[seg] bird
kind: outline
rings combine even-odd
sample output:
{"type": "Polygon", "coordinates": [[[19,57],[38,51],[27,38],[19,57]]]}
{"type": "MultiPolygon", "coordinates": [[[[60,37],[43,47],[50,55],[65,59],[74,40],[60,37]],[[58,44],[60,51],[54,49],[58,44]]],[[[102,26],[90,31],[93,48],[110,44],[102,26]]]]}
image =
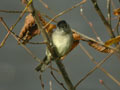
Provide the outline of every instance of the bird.
{"type": "MultiPolygon", "coordinates": [[[[65,20],[62,20],[57,23],[57,27],[55,31],[52,33],[51,38],[53,45],[56,49],[56,51],[59,57],[61,57],[67,54],[71,48],[74,40],[73,39],[72,31],[70,26],[69,25],[65,20]]],[[[43,60],[35,69],[37,71],[44,72],[46,68],[47,68],[49,63],[53,60],[54,60],[53,56],[52,55],[48,49],[47,47],[46,50],[46,54],[43,60]]]]}

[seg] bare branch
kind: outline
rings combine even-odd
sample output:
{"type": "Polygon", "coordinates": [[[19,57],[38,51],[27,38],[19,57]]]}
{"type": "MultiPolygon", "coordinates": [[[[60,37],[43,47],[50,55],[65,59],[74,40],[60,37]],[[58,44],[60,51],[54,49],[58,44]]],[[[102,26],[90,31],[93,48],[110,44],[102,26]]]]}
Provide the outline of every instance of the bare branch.
{"type": "Polygon", "coordinates": [[[110,25],[105,18],[100,9],[98,5],[96,0],[91,0],[91,1],[93,4],[96,11],[100,17],[106,27],[108,32],[111,37],[112,38],[116,37],[115,36],[110,25]]]}
{"type": "Polygon", "coordinates": [[[56,82],[64,88],[64,90],[67,90],[63,83],[60,82],[55,76],[53,72],[54,71],[51,71],[51,75],[52,75],[56,82]]]}
{"type": "Polygon", "coordinates": [[[84,10],[81,6],[80,10],[80,14],[88,25],[89,25],[92,30],[92,31],[95,35],[97,40],[101,42],[102,42],[102,41],[95,30],[91,21],[88,20],[83,11],[84,10]]]}
{"type": "Polygon", "coordinates": [[[107,16],[108,22],[112,28],[111,23],[111,0],[107,0],[107,8],[108,12],[107,16]]]}
{"type": "Polygon", "coordinates": [[[52,81],[49,81],[50,89],[50,90],[54,90],[52,88],[52,81]]]}
{"type": "MultiPolygon", "coordinates": [[[[104,75],[106,75],[110,78],[119,86],[120,86],[120,82],[108,72],[103,68],[101,67],[99,67],[100,70],[106,74],[104,75]]],[[[90,59],[94,64],[98,64],[92,56],[85,48],[81,43],[79,44],[81,48],[90,59]]]]}
{"type": "Polygon", "coordinates": [[[7,13],[22,13],[24,11],[20,11],[16,10],[17,11],[13,10],[14,11],[8,10],[0,10],[0,12],[7,13]]]}
{"type": "Polygon", "coordinates": [[[28,49],[25,45],[18,41],[19,38],[12,32],[11,32],[9,28],[5,22],[1,17],[0,20],[1,22],[8,32],[10,32],[12,36],[16,39],[25,50],[33,57],[36,61],[41,62],[41,60],[33,54],[30,50],[31,49],[28,49]]]}
{"type": "Polygon", "coordinates": [[[42,78],[42,74],[40,72],[40,76],[39,76],[41,84],[42,90],[44,90],[44,84],[42,78]]]}
{"type": "Polygon", "coordinates": [[[14,29],[17,24],[21,19],[27,10],[28,6],[32,3],[30,1],[20,15],[16,21],[17,22],[13,25],[12,25],[10,29],[9,28],[10,31],[8,31],[8,32],[4,38],[0,45],[0,48],[3,46],[8,37],[10,33],[10,32],[11,31],[14,29]]]}
{"type": "Polygon", "coordinates": [[[86,3],[87,0],[82,0],[81,2],[74,5],[72,7],[65,10],[61,12],[55,16],[48,22],[48,24],[47,24],[43,27],[45,28],[49,25],[49,22],[50,23],[57,18],[66,13],[79,6],[85,3],[86,3]]]}
{"type": "Polygon", "coordinates": [[[111,54],[107,54],[109,55],[106,57],[101,61],[91,70],[78,82],[75,86],[75,88],[83,81],[89,76],[99,67],[111,56],[112,56],[113,53],[109,53],[111,54]]]}

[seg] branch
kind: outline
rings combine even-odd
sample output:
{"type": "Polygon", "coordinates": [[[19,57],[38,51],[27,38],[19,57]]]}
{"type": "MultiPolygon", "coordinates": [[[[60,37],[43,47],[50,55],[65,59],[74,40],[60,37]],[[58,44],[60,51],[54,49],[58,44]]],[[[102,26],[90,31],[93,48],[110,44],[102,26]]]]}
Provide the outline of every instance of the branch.
{"type": "MultiPolygon", "coordinates": [[[[120,82],[108,72],[103,68],[101,67],[99,67],[100,70],[106,74],[104,75],[106,75],[110,78],[119,86],[120,86],[120,82]]],[[[81,43],[79,44],[81,48],[84,52],[90,59],[93,63],[97,65],[98,64],[92,56],[81,43]]]]}
{"type": "Polygon", "coordinates": [[[107,0],[107,8],[108,12],[107,16],[108,22],[110,25],[111,27],[111,0],[107,0]]]}
{"type": "Polygon", "coordinates": [[[44,27],[45,28],[53,21],[60,16],[72,10],[72,9],[77,7],[85,3],[86,3],[87,0],[82,0],[81,2],[76,4],[70,8],[67,9],[61,12],[52,18],[44,27]]]}
{"type": "MultiPolygon", "coordinates": [[[[0,12],[7,13],[22,13],[24,11],[14,10],[10,11],[12,10],[0,10],[0,12]]],[[[26,13],[31,13],[28,11],[26,11],[26,13]]]]}
{"type": "Polygon", "coordinates": [[[75,85],[75,88],[83,81],[89,76],[98,68],[111,56],[112,56],[113,53],[109,53],[111,54],[107,54],[109,55],[106,57],[101,61],[89,72],[75,85]]]}
{"type": "Polygon", "coordinates": [[[116,37],[115,36],[110,25],[105,18],[100,9],[98,5],[96,0],[91,0],[91,1],[93,4],[96,11],[100,17],[106,27],[108,32],[111,37],[112,38],[116,37]]]}
{"type": "Polygon", "coordinates": [[[0,45],[0,49],[3,46],[6,40],[6,41],[10,33],[10,31],[12,31],[20,20],[21,20],[22,17],[22,18],[26,11],[27,11],[28,6],[32,3],[30,2],[26,5],[25,9],[22,12],[16,21],[16,23],[11,26],[11,28],[8,30],[8,32],[1,43],[0,45]],[[9,30],[11,30],[9,31],[9,30]]]}
{"type": "Polygon", "coordinates": [[[43,82],[41,73],[40,72],[40,76],[39,76],[41,84],[42,90],[44,90],[44,86],[45,86],[43,82]]]}
{"type": "Polygon", "coordinates": [[[69,90],[75,90],[71,81],[68,76],[68,75],[65,69],[63,64],[62,63],[59,59],[59,57],[57,58],[55,57],[59,55],[56,54],[56,48],[53,48],[52,44],[53,45],[48,35],[47,34],[45,29],[41,27],[43,26],[42,25],[39,19],[38,14],[38,13],[35,9],[33,5],[33,3],[31,3],[30,7],[29,5],[29,10],[32,11],[32,14],[34,18],[39,30],[41,30],[41,33],[44,39],[44,41],[48,43],[47,46],[47,47],[53,56],[54,57],[56,58],[56,63],[61,72],[64,79],[66,83],[69,90]]]}
{"type": "Polygon", "coordinates": [[[51,69],[51,74],[57,83],[63,87],[65,89],[63,90],[67,90],[63,83],[60,82],[55,76],[52,70],[51,69]]]}
{"type": "Polygon", "coordinates": [[[0,16],[0,21],[6,29],[9,33],[10,31],[10,33],[19,43],[31,56],[32,56],[36,61],[41,62],[43,61],[41,60],[32,53],[26,46],[19,41],[18,40],[19,38],[11,31],[10,30],[10,29],[2,18],[0,16]]]}
{"type": "Polygon", "coordinates": [[[92,31],[95,35],[97,40],[101,42],[102,42],[102,41],[99,36],[95,30],[93,25],[91,21],[88,20],[83,11],[83,8],[81,6],[80,10],[80,14],[88,25],[89,25],[92,31]]]}
{"type": "Polygon", "coordinates": [[[111,90],[106,84],[103,80],[100,79],[99,81],[101,85],[103,85],[106,89],[107,90],[111,90]]]}

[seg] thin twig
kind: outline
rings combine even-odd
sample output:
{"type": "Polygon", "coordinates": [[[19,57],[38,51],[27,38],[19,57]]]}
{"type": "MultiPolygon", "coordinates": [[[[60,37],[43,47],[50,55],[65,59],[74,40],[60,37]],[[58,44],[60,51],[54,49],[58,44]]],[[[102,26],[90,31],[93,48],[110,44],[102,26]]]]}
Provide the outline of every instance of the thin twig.
{"type": "Polygon", "coordinates": [[[52,67],[51,63],[48,67],[52,70],[50,71],[54,71],[58,73],[59,74],[61,74],[61,72],[57,69],[53,67],[52,67]]]}
{"type": "MultiPolygon", "coordinates": [[[[27,48],[23,43],[18,40],[21,38],[12,31],[10,31],[6,23],[5,22],[2,17],[0,17],[0,21],[6,29],[9,33],[10,32],[10,33],[17,41],[18,43],[19,41],[19,45],[21,45],[33,58],[34,59],[38,62],[41,63],[45,63],[37,57],[31,52],[33,51],[29,51],[31,50],[27,48]]],[[[47,67],[49,68],[59,73],[60,73],[58,70],[52,67],[47,67]]],[[[25,41],[22,39],[21,39],[21,40],[25,41]]],[[[45,42],[44,41],[44,43],[45,43],[45,42]]],[[[46,42],[46,44],[47,44],[47,43],[46,42]]]]}
{"type": "Polygon", "coordinates": [[[43,44],[47,44],[47,42],[26,42],[29,44],[37,44],[35,45],[43,44]]]}
{"type": "MultiPolygon", "coordinates": [[[[41,15],[50,20],[53,19],[51,17],[43,13],[41,13],[41,15]]],[[[57,23],[59,22],[56,20],[51,21],[57,23]]]]}
{"type": "Polygon", "coordinates": [[[118,36],[119,34],[120,36],[119,29],[120,17],[119,17],[118,21],[115,27],[114,32],[116,31],[118,36]]]}
{"type": "Polygon", "coordinates": [[[79,81],[78,82],[75,86],[75,88],[83,81],[89,76],[99,67],[111,56],[112,56],[113,53],[109,53],[111,54],[107,54],[109,55],[106,57],[101,61],[91,70],[79,81]]]}
{"type": "Polygon", "coordinates": [[[39,76],[41,84],[42,90],[44,90],[44,84],[42,78],[42,74],[40,72],[40,76],[39,76]]]}
{"type": "Polygon", "coordinates": [[[45,28],[54,20],[62,15],[66,13],[79,6],[85,3],[86,3],[87,0],[82,0],[81,2],[76,4],[70,8],[67,9],[61,12],[52,18],[44,27],[45,28]]]}
{"type": "Polygon", "coordinates": [[[64,90],[67,90],[63,83],[60,82],[56,77],[53,72],[54,71],[51,71],[51,75],[52,75],[56,82],[64,88],[64,90]]]}
{"type": "Polygon", "coordinates": [[[111,90],[105,83],[104,81],[100,79],[99,81],[101,85],[103,85],[106,89],[107,90],[111,90]]]}
{"type": "MultiPolygon", "coordinates": [[[[0,10],[0,12],[7,13],[19,13],[17,14],[24,12],[20,10],[0,10]]],[[[52,18],[47,15],[43,13],[41,13],[41,15],[49,19],[49,20],[52,19],[52,18]]],[[[31,11],[27,11],[24,13],[31,13],[31,11]]],[[[55,21],[54,19],[53,22],[57,23],[56,19],[55,21]]]]}
{"type": "Polygon", "coordinates": [[[28,6],[32,3],[30,2],[29,1],[25,8],[20,15],[16,21],[16,23],[15,24],[11,26],[10,31],[9,30],[8,32],[4,38],[0,45],[0,48],[3,46],[8,37],[10,33],[11,30],[12,31],[21,19],[27,10],[28,6]]]}
{"type": "Polygon", "coordinates": [[[111,4],[113,9],[117,8],[116,7],[114,3],[114,0],[111,0],[111,4]]]}
{"type": "Polygon", "coordinates": [[[50,89],[50,90],[54,90],[52,88],[52,81],[49,81],[50,89]]]}
{"type": "MultiPolygon", "coordinates": [[[[101,67],[99,67],[100,70],[106,74],[104,75],[106,75],[110,78],[119,86],[120,86],[120,82],[108,72],[103,68],[101,67]]],[[[86,50],[84,46],[80,43],[81,44],[79,44],[81,48],[84,52],[90,59],[94,64],[98,64],[90,53],[86,50]]]]}
{"type": "Polygon", "coordinates": [[[48,5],[42,0],[39,0],[44,7],[48,9],[48,5]]]}
{"type": "Polygon", "coordinates": [[[91,0],[91,1],[93,4],[96,11],[100,17],[106,27],[108,32],[111,37],[112,38],[116,37],[115,36],[110,25],[105,18],[100,9],[98,5],[96,0],[91,0]]]}
{"type": "Polygon", "coordinates": [[[43,0],[39,0],[45,8],[47,8],[52,15],[56,15],[54,11],[50,8],[48,6],[43,0]]]}
{"type": "Polygon", "coordinates": [[[111,0],[107,0],[107,11],[108,9],[107,17],[109,25],[112,27],[111,24],[111,0]]]}
{"type": "Polygon", "coordinates": [[[23,44],[19,41],[18,40],[19,38],[12,32],[11,32],[9,28],[5,22],[1,17],[0,20],[1,22],[8,32],[10,32],[12,36],[16,39],[25,50],[33,57],[36,61],[41,62],[41,60],[33,54],[30,50],[31,49],[29,49],[23,44]]]}
{"type": "MultiPolygon", "coordinates": [[[[16,10],[12,10],[14,11],[10,10],[0,10],[0,12],[7,13],[22,13],[24,11],[16,10]]],[[[30,13],[30,11],[26,11],[26,13],[30,13]]]]}
{"type": "Polygon", "coordinates": [[[92,22],[90,22],[84,14],[83,9],[81,6],[80,10],[80,14],[88,25],[89,25],[92,30],[92,32],[96,35],[96,39],[101,42],[102,42],[102,41],[95,30],[93,26],[92,22]]]}

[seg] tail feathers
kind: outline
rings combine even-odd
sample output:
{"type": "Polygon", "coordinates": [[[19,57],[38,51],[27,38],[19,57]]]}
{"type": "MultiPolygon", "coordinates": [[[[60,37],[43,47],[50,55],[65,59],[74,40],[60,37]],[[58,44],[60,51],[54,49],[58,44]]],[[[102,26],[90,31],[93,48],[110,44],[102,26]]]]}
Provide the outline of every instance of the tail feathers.
{"type": "Polygon", "coordinates": [[[45,58],[44,57],[43,62],[42,62],[34,69],[38,72],[39,70],[40,72],[44,72],[51,60],[48,60],[46,55],[45,58]]]}

